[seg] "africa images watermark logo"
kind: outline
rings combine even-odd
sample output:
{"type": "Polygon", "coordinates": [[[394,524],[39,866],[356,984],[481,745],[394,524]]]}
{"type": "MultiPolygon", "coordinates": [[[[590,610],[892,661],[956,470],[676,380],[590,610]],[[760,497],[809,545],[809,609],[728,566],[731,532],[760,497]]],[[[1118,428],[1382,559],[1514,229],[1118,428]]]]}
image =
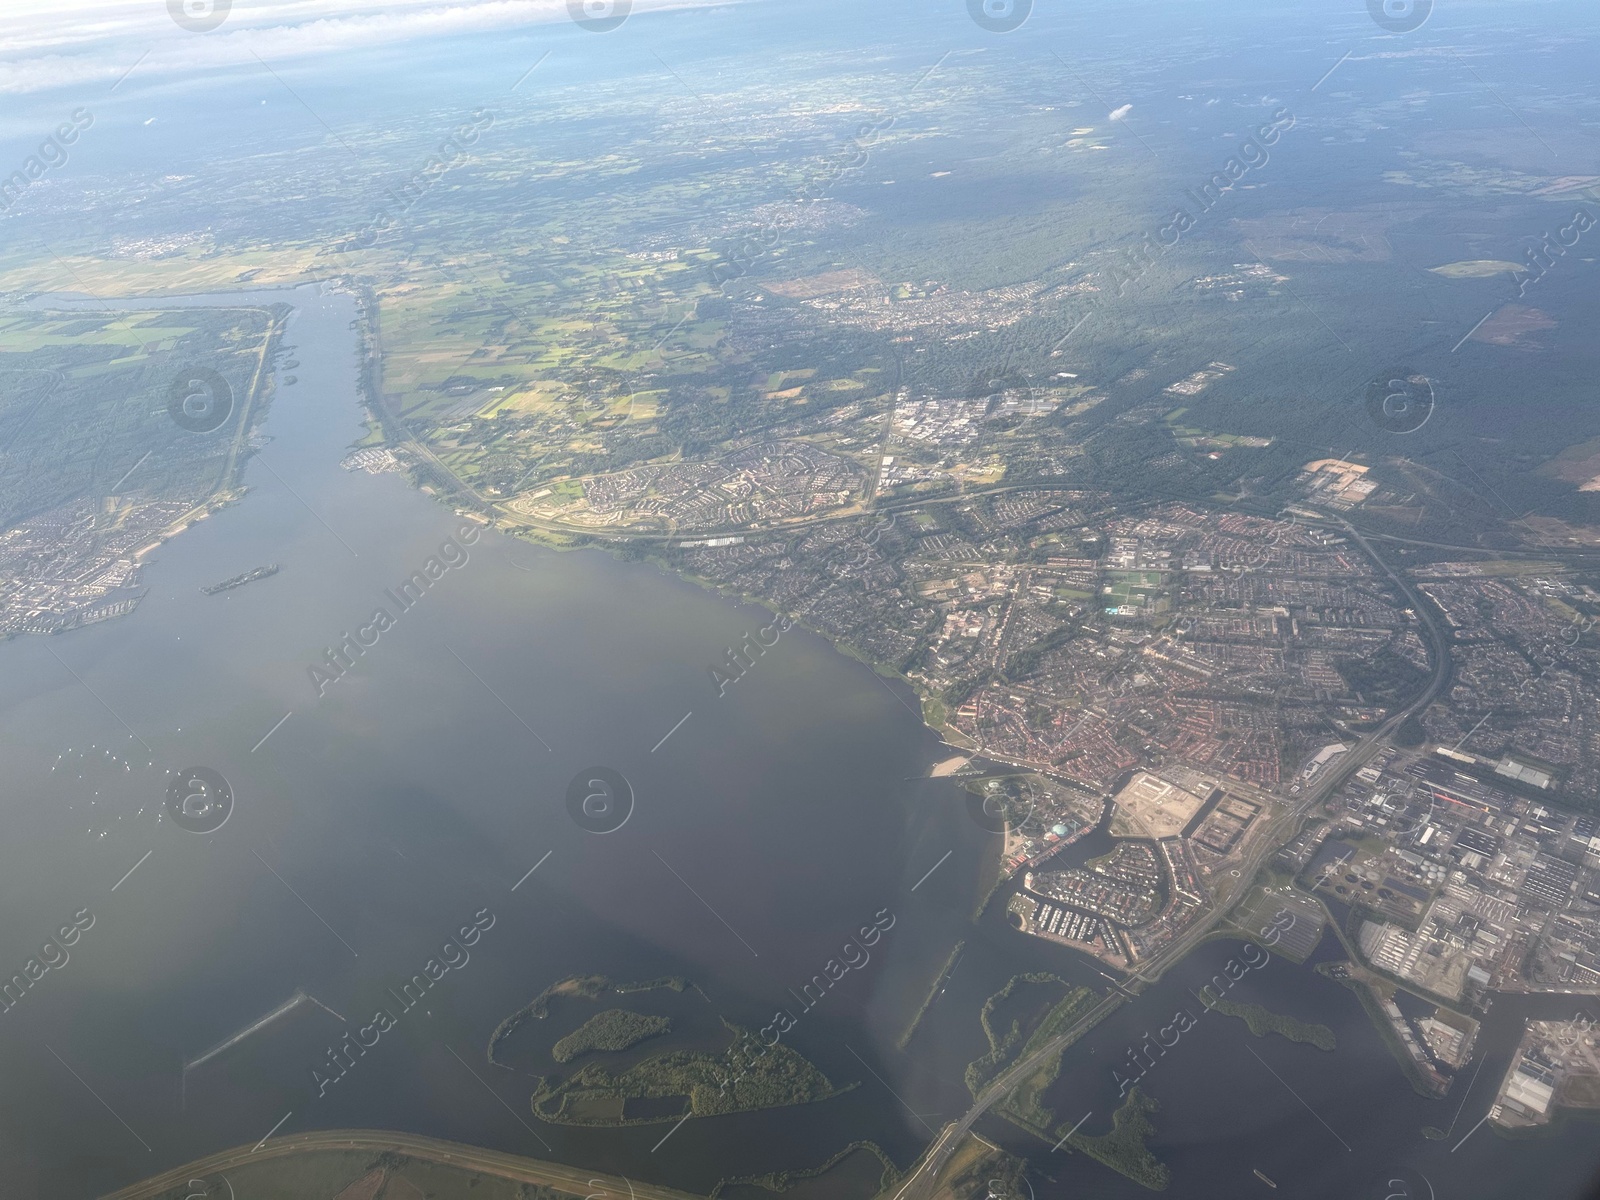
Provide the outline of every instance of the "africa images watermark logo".
{"type": "Polygon", "coordinates": [[[28,155],[19,167],[0,180],[0,211],[9,211],[33,183],[45,178],[47,174],[66,165],[70,156],[69,148],[75,144],[82,132],[92,126],[95,117],[88,109],[80,107],[70,112],[68,120],[59,125],[39,145],[34,153],[28,155]]]}
{"type": "MultiPolygon", "coordinates": [[[[895,124],[895,116],[885,116],[870,124],[859,125],[842,150],[789,194],[791,205],[814,203],[842,179],[863,169],[870,158],[870,152],[880,139],[880,135],[895,124]]],[[[740,235],[727,243],[717,246],[717,259],[710,267],[710,278],[719,288],[746,275],[757,261],[776,251],[790,227],[775,213],[757,231],[740,235]]]]}
{"type": "Polygon", "coordinates": [[[609,32],[621,26],[631,14],[633,0],[567,0],[567,8],[570,19],[581,28],[596,33],[609,32]]]}
{"type": "Polygon", "coordinates": [[[1010,33],[1021,27],[1032,13],[1032,0],[967,0],[968,13],[972,21],[987,32],[996,33],[1010,33]]]}
{"type": "Polygon", "coordinates": [[[1419,29],[1428,19],[1433,9],[1433,0],[1367,0],[1367,7],[1372,20],[1381,28],[1392,33],[1409,33],[1419,29]]]}
{"type": "Polygon", "coordinates": [[[1525,267],[1519,267],[1512,281],[1517,284],[1518,296],[1525,298],[1530,287],[1542,280],[1555,264],[1556,260],[1577,246],[1582,236],[1596,225],[1596,218],[1588,209],[1578,208],[1568,223],[1542,235],[1538,243],[1524,252],[1525,267]]]}
{"type": "MultiPolygon", "coordinates": [[[[1159,1029],[1154,1036],[1147,1030],[1140,1041],[1130,1045],[1126,1050],[1125,1063],[1113,1065],[1110,1071],[1122,1097],[1151,1070],[1157,1061],[1178,1044],[1182,1034],[1194,1028],[1200,1019],[1184,1008],[1175,1013],[1171,1022],[1159,1029]],[[1173,1035],[1170,1041],[1164,1036],[1169,1032],[1173,1035]],[[1129,1069],[1126,1077],[1122,1073],[1123,1068],[1129,1069]]],[[[1272,958],[1270,953],[1252,941],[1244,943],[1237,955],[1230,958],[1195,994],[1204,1014],[1226,998],[1226,994],[1252,971],[1265,967],[1272,958]]],[[[1296,924],[1296,916],[1287,909],[1279,909],[1270,924],[1261,926],[1257,936],[1269,946],[1276,946],[1281,937],[1296,924]]]]}
{"type": "Polygon", "coordinates": [[[1370,419],[1378,428],[1391,433],[1404,434],[1414,432],[1421,428],[1433,414],[1436,401],[1432,381],[1426,376],[1406,368],[1399,368],[1382,374],[1368,383],[1365,390],[1365,407],[1370,419]]]}
{"type": "Polygon", "coordinates": [[[370,1022],[343,1036],[339,1043],[326,1048],[325,1059],[311,1069],[312,1082],[317,1088],[317,1098],[325,1096],[329,1088],[342,1080],[365,1054],[379,1044],[383,1035],[397,1026],[404,1015],[425,1001],[432,989],[452,972],[462,970],[472,958],[469,951],[496,923],[496,916],[485,906],[476,911],[470,924],[463,925],[453,939],[446,939],[437,955],[428,959],[421,969],[403,982],[397,992],[392,986],[386,990],[396,1004],[391,1008],[387,1003],[376,1008],[370,1022]]]}
{"type": "Polygon", "coordinates": [[[573,822],[590,833],[603,834],[614,832],[627,822],[634,810],[634,792],[628,779],[615,769],[603,766],[593,766],[578,773],[567,787],[566,807],[573,822]]]}
{"type": "Polygon", "coordinates": [[[50,971],[62,969],[70,960],[69,948],[75,945],[84,933],[95,925],[95,917],[88,908],[82,908],[73,914],[71,923],[62,925],[54,936],[44,941],[38,954],[28,959],[20,971],[9,977],[0,977],[0,1014],[9,1012],[27,992],[40,983],[50,971]]]}
{"type": "Polygon", "coordinates": [[[421,166],[402,181],[398,188],[386,188],[384,192],[391,204],[379,204],[365,226],[347,243],[347,249],[371,248],[381,235],[399,226],[400,222],[448,173],[468,160],[469,150],[495,123],[495,115],[491,110],[481,108],[471,112],[469,120],[458,125],[437,147],[421,166]]]}
{"type": "MultiPolygon", "coordinates": [[[[1127,244],[1122,244],[1114,253],[1112,262],[1103,269],[1108,291],[1120,296],[1143,276],[1220,204],[1221,200],[1253,172],[1265,167],[1271,159],[1270,148],[1278,143],[1284,133],[1296,127],[1297,117],[1285,106],[1272,111],[1270,119],[1245,133],[1237,148],[1207,180],[1183,192],[1184,203],[1174,206],[1166,221],[1127,244]]],[[[1062,344],[1098,309],[1099,293],[1091,293],[1081,316],[1067,322],[1070,330],[1051,350],[1058,355],[1062,344]]]]}
{"type": "Polygon", "coordinates": [[[206,33],[214,31],[224,23],[231,12],[232,0],[167,0],[167,6],[170,17],[180,27],[192,33],[206,33]]]}
{"type": "Polygon", "coordinates": [[[168,816],[181,828],[193,833],[210,833],[220,828],[234,812],[234,797],[231,785],[219,772],[207,767],[189,767],[178,772],[169,785],[165,809],[168,816]]]}
{"type": "Polygon", "coordinates": [[[777,1009],[769,1023],[761,1028],[757,1036],[745,1032],[729,1050],[728,1061],[739,1069],[725,1075],[719,1090],[725,1092],[748,1075],[756,1060],[762,1058],[781,1042],[782,1037],[798,1025],[800,1019],[820,1002],[830,989],[848,976],[852,970],[862,970],[871,960],[869,949],[894,927],[898,917],[886,907],[876,911],[872,924],[859,926],[857,938],[846,941],[839,957],[829,959],[820,972],[815,974],[796,992],[791,988],[790,993],[802,1006],[798,1015],[786,1007],[777,1009]],[[755,1044],[762,1046],[758,1052],[753,1050],[755,1044]]]}
{"type": "Polygon", "coordinates": [[[467,547],[475,544],[481,535],[480,526],[463,520],[454,537],[447,537],[434,555],[393,589],[384,589],[384,595],[395,610],[392,614],[387,606],[378,606],[367,621],[354,632],[344,631],[336,644],[325,649],[323,659],[307,666],[308,677],[320,700],[331,685],[346,676],[360,658],[380,640],[382,635],[394,627],[399,617],[416,605],[428,591],[451,571],[471,561],[467,547]]]}
{"type": "Polygon", "coordinates": [[[181,428],[194,433],[211,433],[222,427],[232,414],[234,404],[232,388],[220,373],[210,368],[186,366],[174,377],[167,390],[167,412],[172,421],[181,428]]]}
{"type": "Polygon", "coordinates": [[[708,673],[719,698],[725,695],[729,686],[738,681],[752,668],[756,659],[765,655],[766,651],[776,645],[783,634],[793,627],[793,620],[781,614],[752,634],[747,632],[739,644],[726,649],[723,661],[719,664],[708,668],[708,673]]]}

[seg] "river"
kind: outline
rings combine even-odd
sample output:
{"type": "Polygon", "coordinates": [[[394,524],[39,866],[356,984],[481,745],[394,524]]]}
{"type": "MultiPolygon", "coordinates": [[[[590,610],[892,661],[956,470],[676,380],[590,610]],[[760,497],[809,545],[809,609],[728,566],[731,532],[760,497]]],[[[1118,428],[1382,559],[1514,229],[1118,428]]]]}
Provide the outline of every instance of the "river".
{"type": "MultiPolygon", "coordinates": [[[[592,551],[558,554],[471,525],[397,476],[342,471],[337,464],[361,432],[351,298],[308,289],[165,303],[294,303],[288,338],[298,383],[277,388],[244,498],[160,547],[145,570],[150,593],[133,615],[60,636],[0,644],[0,754],[11,816],[0,856],[7,973],[82,911],[94,919],[63,962],[0,1017],[0,1191],[81,1198],[226,1147],[308,1128],[398,1128],[706,1191],[721,1177],[814,1166],[854,1140],[875,1140],[902,1166],[969,1103],[961,1070],[985,1049],[976,1011],[1015,971],[1050,970],[1103,991],[1108,983],[1089,963],[1012,932],[997,905],[974,927],[970,915],[987,886],[989,839],[969,819],[956,783],[922,778],[946,752],[918,720],[913,699],[802,629],[791,630],[721,698],[707,670],[767,616],[642,565],[592,551]],[[593,971],[621,981],[682,974],[700,986],[717,1015],[756,1028],[782,1006],[798,1018],[787,1040],[851,1092],[815,1106],[686,1122],[609,1130],[543,1125],[529,1112],[530,1070],[491,1067],[483,1053],[495,1024],[561,977],[593,971]],[[228,822],[201,835],[159,818],[170,773],[197,766],[222,773],[235,794],[228,822]],[[622,773],[636,797],[628,822],[603,835],[580,828],[567,811],[568,783],[597,764],[622,773]],[[894,920],[868,961],[808,1009],[793,995],[880,913],[894,920]],[[393,622],[320,697],[307,669],[382,606],[393,622]],[[410,1009],[391,996],[475,920],[482,930],[463,960],[410,1009]],[[385,1007],[395,1026],[325,1089],[327,1048],[385,1007]],[[968,947],[906,1053],[894,1045],[956,941],[968,947]],[[403,612],[391,594],[454,538],[461,556],[403,612]],[[182,1066],[282,1004],[300,988],[314,998],[191,1072],[182,1066]],[[212,597],[200,588],[272,561],[279,574],[212,597]]],[[[1174,1168],[1173,1196],[1206,1196],[1253,1165],[1304,1195],[1350,1196],[1410,1154],[1453,1196],[1488,1196],[1537,1160],[1547,1178],[1576,1179],[1586,1152],[1578,1129],[1510,1147],[1484,1129],[1455,1156],[1417,1133],[1445,1108],[1414,1097],[1348,993],[1305,969],[1274,962],[1247,997],[1338,1030],[1337,1054],[1249,1038],[1241,1023],[1211,1014],[1152,1075],[1159,1152],[1174,1168]]],[[[1106,1064],[1225,954],[1212,945],[1073,1049],[1050,1102],[1059,1115],[1109,1111],[1115,1096],[1106,1064]]],[[[991,1119],[991,1133],[1035,1155],[1039,1195],[1134,1195],[1137,1189],[1079,1156],[1051,1155],[991,1119]]],[[[1515,1033],[1498,1025],[1491,1019],[1492,1059],[1463,1111],[1462,1129],[1481,1117],[1515,1033]]]]}

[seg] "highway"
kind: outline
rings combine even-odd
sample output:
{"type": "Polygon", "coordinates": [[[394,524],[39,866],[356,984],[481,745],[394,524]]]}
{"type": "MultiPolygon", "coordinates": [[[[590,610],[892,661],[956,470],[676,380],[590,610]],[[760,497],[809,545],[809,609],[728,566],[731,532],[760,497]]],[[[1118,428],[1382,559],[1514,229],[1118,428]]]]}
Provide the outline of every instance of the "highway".
{"type": "MultiPolygon", "coordinates": [[[[1207,910],[1181,935],[1129,977],[1133,981],[1151,983],[1211,933],[1242,895],[1266,858],[1298,831],[1304,816],[1342,785],[1350,775],[1371,760],[1392,733],[1410,717],[1424,710],[1447,686],[1453,674],[1447,635],[1432,607],[1374,551],[1365,538],[1347,522],[1332,516],[1410,602],[1428,641],[1435,669],[1421,693],[1326,769],[1321,779],[1305,792],[1300,804],[1279,815],[1240,866],[1238,889],[1230,894],[1221,889],[1207,910]]],[[[962,1119],[944,1127],[927,1149],[908,1178],[891,1195],[894,1200],[918,1200],[932,1195],[939,1171],[976,1122],[1035,1069],[1065,1048],[1125,1000],[1114,991],[1090,1012],[1035,1053],[1000,1074],[977,1098],[962,1119]]]]}
{"type": "Polygon", "coordinates": [[[597,1200],[702,1200],[692,1194],[593,1171],[412,1134],[375,1130],[324,1130],[272,1139],[257,1147],[240,1146],[179,1167],[102,1197],[101,1200],[154,1200],[178,1188],[187,1194],[189,1181],[213,1178],[248,1165],[305,1152],[355,1150],[372,1155],[387,1152],[514,1181],[546,1185],[579,1197],[591,1197],[597,1200]]]}

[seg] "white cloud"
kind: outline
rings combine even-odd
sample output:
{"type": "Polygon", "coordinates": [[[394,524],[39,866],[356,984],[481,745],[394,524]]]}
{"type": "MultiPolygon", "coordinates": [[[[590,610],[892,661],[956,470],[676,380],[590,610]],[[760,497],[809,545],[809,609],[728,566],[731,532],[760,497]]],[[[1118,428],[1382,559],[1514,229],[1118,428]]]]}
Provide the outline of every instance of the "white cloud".
{"type": "Polygon", "coordinates": [[[1121,106],[1112,111],[1109,115],[1109,120],[1114,121],[1119,121],[1126,117],[1133,107],[1130,103],[1121,106]]]}

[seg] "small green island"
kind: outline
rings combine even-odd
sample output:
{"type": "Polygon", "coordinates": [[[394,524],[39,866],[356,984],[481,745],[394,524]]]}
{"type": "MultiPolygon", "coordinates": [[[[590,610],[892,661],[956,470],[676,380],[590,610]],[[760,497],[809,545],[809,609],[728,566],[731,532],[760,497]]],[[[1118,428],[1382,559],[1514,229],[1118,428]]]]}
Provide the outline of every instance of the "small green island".
{"type": "Polygon", "coordinates": [[[682,992],[692,985],[684,977],[670,976],[642,981],[618,983],[601,974],[568,976],[549,986],[529,1003],[503,1019],[492,1032],[487,1049],[487,1059],[491,1065],[510,1067],[497,1056],[503,1044],[517,1029],[530,1020],[542,1020],[548,1017],[552,1001],[562,998],[596,1000],[609,993],[623,995],[661,989],[682,992]]]}
{"type": "Polygon", "coordinates": [[[1155,1100],[1136,1087],[1130,1089],[1124,1102],[1113,1114],[1111,1131],[1107,1134],[1092,1136],[1076,1133],[1064,1134],[1070,1145],[1148,1189],[1156,1191],[1164,1190],[1170,1184],[1170,1169],[1151,1152],[1146,1143],[1155,1131],[1148,1117],[1160,1107],[1155,1100]]]}
{"type": "Polygon", "coordinates": [[[733,1037],[724,1051],[675,1050],[654,1055],[616,1074],[597,1064],[586,1065],[567,1078],[541,1077],[530,1103],[537,1118],[556,1124],[615,1127],[679,1120],[687,1116],[710,1116],[811,1103],[829,1099],[857,1086],[837,1087],[799,1052],[780,1042],[761,1055],[744,1054],[756,1040],[749,1032],[724,1020],[723,1025],[733,1037]]]}
{"type": "Polygon", "coordinates": [[[1292,1017],[1275,1013],[1259,1005],[1235,1002],[1224,998],[1218,998],[1207,1007],[1224,1015],[1242,1019],[1252,1034],[1260,1039],[1271,1032],[1294,1042],[1310,1044],[1321,1050],[1331,1052],[1337,1048],[1335,1033],[1325,1025],[1304,1022],[1292,1017]]]}
{"type": "Polygon", "coordinates": [[[565,1063],[585,1053],[596,1051],[615,1052],[624,1050],[642,1041],[668,1032],[672,1026],[671,1020],[665,1017],[641,1014],[622,1009],[608,1009],[588,1019],[578,1029],[557,1041],[552,1048],[552,1055],[556,1062],[565,1063]]]}

